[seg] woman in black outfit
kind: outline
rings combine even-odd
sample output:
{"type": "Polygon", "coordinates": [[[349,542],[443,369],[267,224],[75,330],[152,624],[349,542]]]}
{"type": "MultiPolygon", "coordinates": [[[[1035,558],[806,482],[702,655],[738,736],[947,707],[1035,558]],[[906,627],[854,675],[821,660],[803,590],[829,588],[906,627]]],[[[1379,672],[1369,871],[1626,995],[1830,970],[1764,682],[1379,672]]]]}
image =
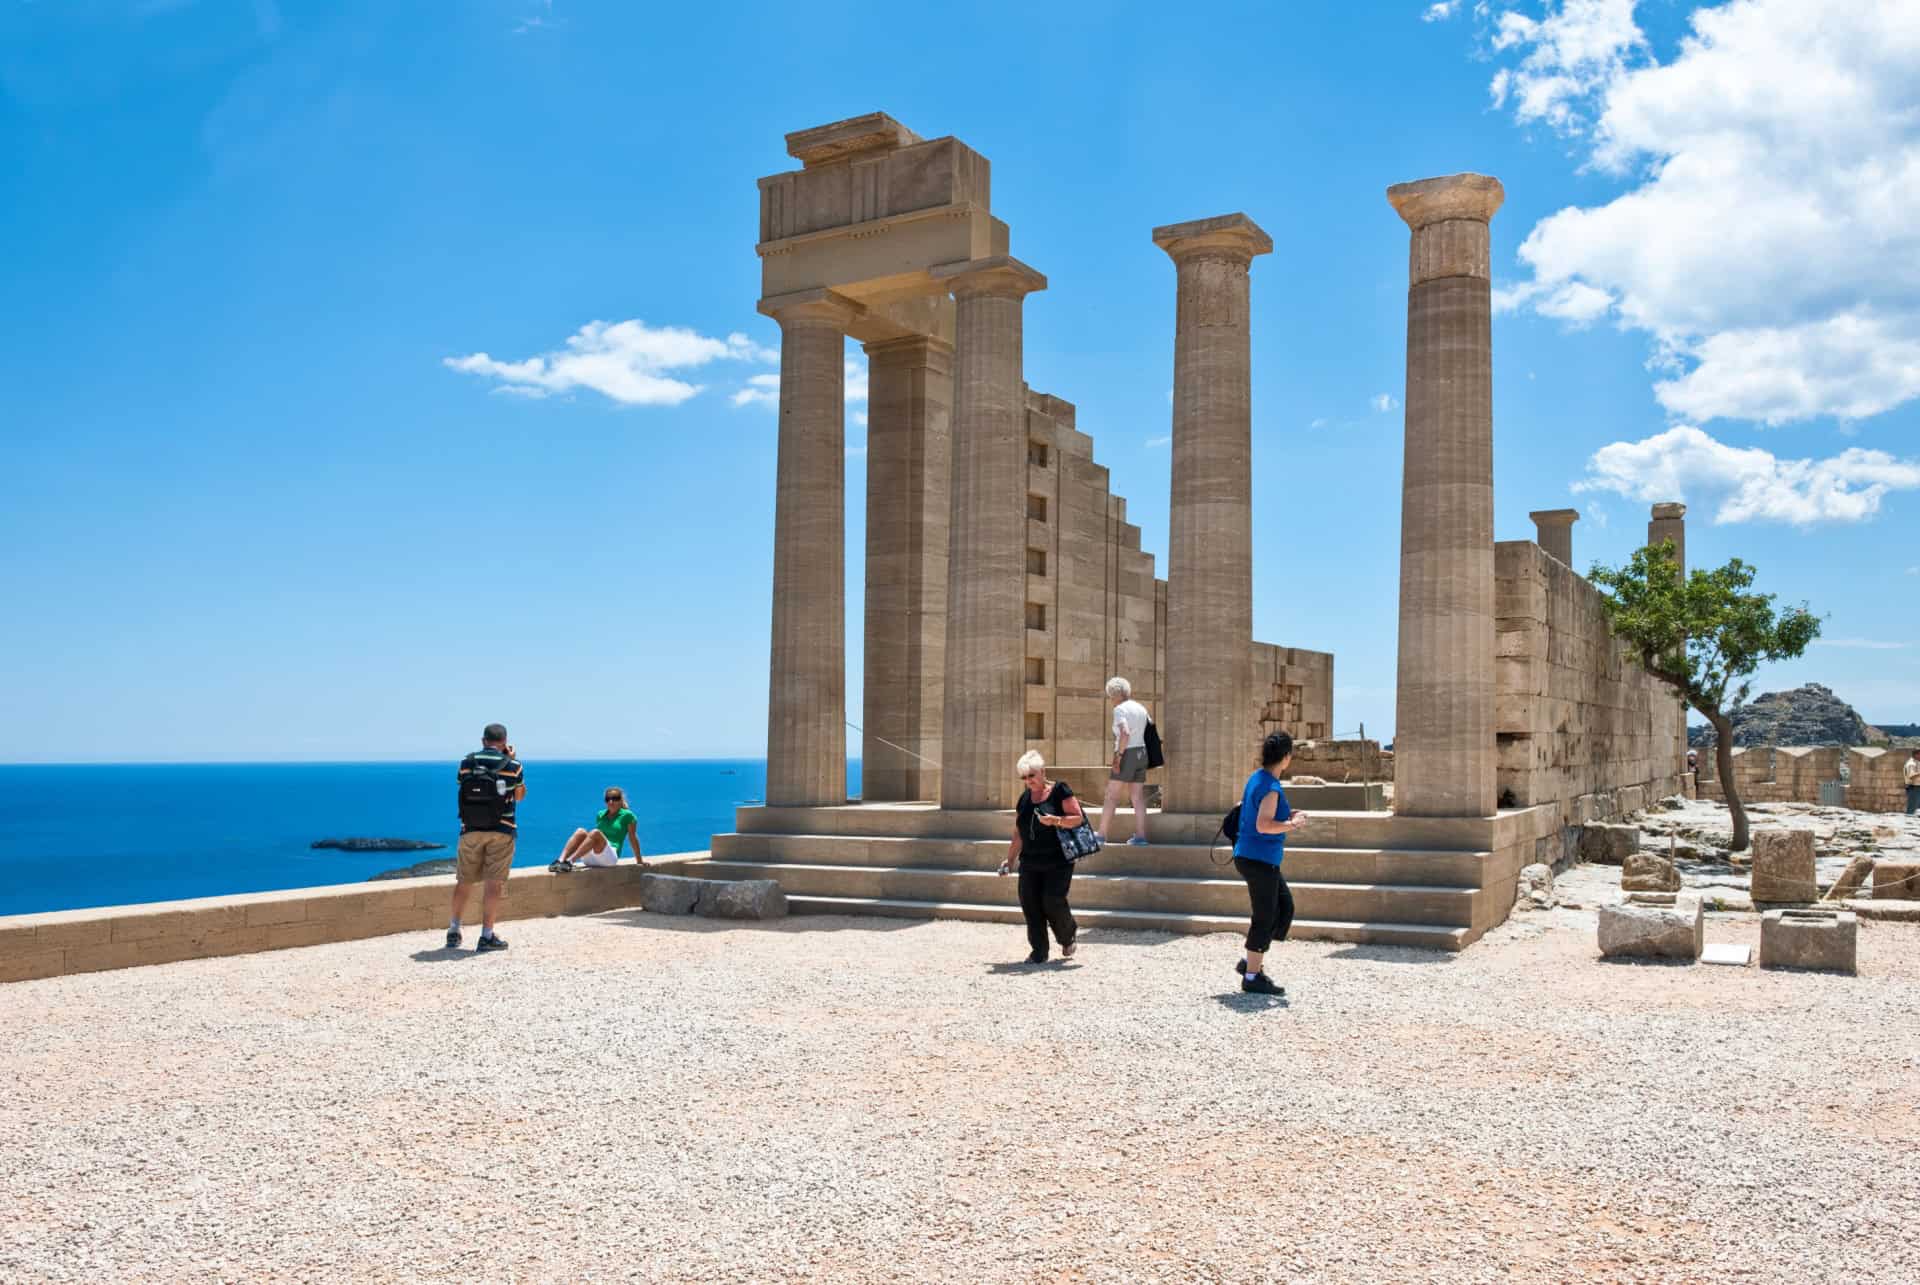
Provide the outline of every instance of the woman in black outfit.
{"type": "Polygon", "coordinates": [[[1065,783],[1046,780],[1042,755],[1030,750],[1018,760],[1017,770],[1025,786],[1016,804],[1016,821],[1008,854],[996,873],[1005,876],[1018,864],[1019,895],[1031,949],[1027,963],[1046,963],[1049,951],[1048,927],[1060,943],[1063,959],[1074,958],[1077,927],[1067,901],[1073,869],[1061,850],[1057,830],[1078,826],[1084,819],[1079,802],[1065,783]]]}

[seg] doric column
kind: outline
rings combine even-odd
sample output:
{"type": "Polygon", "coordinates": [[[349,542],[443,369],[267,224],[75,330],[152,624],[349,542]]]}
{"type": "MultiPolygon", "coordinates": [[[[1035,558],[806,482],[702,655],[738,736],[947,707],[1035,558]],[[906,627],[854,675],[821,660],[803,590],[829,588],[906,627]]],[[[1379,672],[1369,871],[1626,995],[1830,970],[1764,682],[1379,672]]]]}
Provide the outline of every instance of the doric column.
{"type": "Polygon", "coordinates": [[[866,344],[869,363],[862,801],[937,799],[944,695],[943,674],[949,539],[953,347],[938,338],[916,337],[866,344]]]}
{"type": "Polygon", "coordinates": [[[1531,512],[1529,516],[1536,525],[1537,543],[1549,555],[1572,569],[1571,527],[1580,517],[1576,509],[1557,509],[1531,512]]]}
{"type": "Polygon", "coordinates": [[[847,802],[845,745],[844,530],[844,333],[859,307],[825,289],[761,300],[760,310],[778,321],[782,331],[768,726],[767,804],[771,806],[839,805],[847,802]]]}
{"type": "Polygon", "coordinates": [[[1488,816],[1496,810],[1495,668],[1489,245],[1489,221],[1503,201],[1503,188],[1493,177],[1463,174],[1392,186],[1387,197],[1411,229],[1398,656],[1395,812],[1413,816],[1488,816]]]}
{"type": "MultiPolygon", "coordinates": [[[[1687,510],[1685,503],[1665,502],[1652,504],[1648,527],[1647,544],[1652,546],[1668,540],[1673,541],[1676,566],[1683,581],[1687,572],[1684,516],[1687,510]]],[[[1676,774],[1684,774],[1688,745],[1686,712],[1684,707],[1678,717],[1677,740],[1672,754],[1670,768],[1676,774]]],[[[1711,759],[1712,755],[1705,755],[1702,760],[1711,759]]]]}
{"type": "Polygon", "coordinates": [[[943,809],[984,809],[1005,807],[1017,788],[1012,769],[1024,742],[1025,442],[1022,329],[1024,295],[1046,287],[1045,277],[1014,258],[1000,256],[934,269],[955,297],[956,319],[952,425],[951,491],[940,798],[943,809]]]}
{"type": "Polygon", "coordinates": [[[1257,754],[1248,739],[1257,719],[1250,706],[1251,582],[1251,408],[1249,270],[1252,257],[1271,252],[1271,238],[1242,213],[1155,228],[1151,237],[1177,265],[1177,297],[1167,604],[1166,683],[1161,704],[1169,744],[1165,808],[1182,812],[1212,813],[1230,806],[1257,754]]]}

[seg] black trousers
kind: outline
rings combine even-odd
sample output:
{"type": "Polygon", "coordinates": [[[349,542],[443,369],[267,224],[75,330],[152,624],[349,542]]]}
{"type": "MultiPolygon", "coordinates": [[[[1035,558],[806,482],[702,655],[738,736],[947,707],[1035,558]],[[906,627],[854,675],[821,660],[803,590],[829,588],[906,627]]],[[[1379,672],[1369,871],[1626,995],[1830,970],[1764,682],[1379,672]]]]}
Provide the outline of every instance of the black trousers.
{"type": "Polygon", "coordinates": [[[1274,940],[1285,940],[1294,918],[1294,900],[1278,865],[1236,857],[1233,864],[1247,884],[1251,909],[1251,923],[1245,942],[1248,951],[1266,953],[1274,940]]]}
{"type": "Polygon", "coordinates": [[[1077,924],[1069,909],[1068,894],[1073,872],[1072,865],[1063,861],[1035,867],[1023,863],[1018,876],[1018,893],[1032,953],[1045,957],[1049,952],[1048,927],[1063,947],[1072,944],[1077,934],[1077,924]]]}

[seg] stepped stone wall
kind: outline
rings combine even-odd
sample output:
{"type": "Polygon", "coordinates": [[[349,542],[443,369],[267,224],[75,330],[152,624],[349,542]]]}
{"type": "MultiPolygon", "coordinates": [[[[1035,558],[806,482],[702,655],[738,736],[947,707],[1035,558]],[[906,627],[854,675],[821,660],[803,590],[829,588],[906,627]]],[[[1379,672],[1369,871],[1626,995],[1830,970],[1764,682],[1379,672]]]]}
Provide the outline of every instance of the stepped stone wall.
{"type": "MultiPolygon", "coordinates": [[[[1067,767],[1104,764],[1110,757],[1112,709],[1103,692],[1107,679],[1118,674],[1133,684],[1134,696],[1159,716],[1165,691],[1166,582],[1155,577],[1155,559],[1141,548],[1141,530],[1127,520],[1127,500],[1112,493],[1109,469],[1093,460],[1093,437],[1076,429],[1076,407],[1060,398],[1028,390],[1025,747],[1040,751],[1050,764],[1067,767]]],[[[1332,726],[1332,654],[1250,641],[1253,689],[1246,727],[1249,763],[1265,733],[1283,728],[1298,738],[1328,735],[1332,726]]],[[[1178,729],[1168,729],[1169,754],[1176,752],[1178,729]]]]}
{"type": "Polygon", "coordinates": [[[1685,718],[1679,700],[1637,666],[1610,630],[1598,590],[1531,540],[1496,544],[1496,695],[1497,777],[1502,807],[1558,805],[1563,827],[1602,819],[1682,790],[1678,748],[1685,718]]]}
{"type": "MultiPolygon", "coordinates": [[[[1844,805],[1858,811],[1893,813],[1905,810],[1903,765],[1910,751],[1877,747],[1797,747],[1747,746],[1731,750],[1733,777],[1743,803],[1821,802],[1821,786],[1845,779],[1844,805]]],[[[1717,761],[1709,748],[1699,752],[1697,797],[1723,802],[1724,793],[1717,777],[1717,761]]]]}

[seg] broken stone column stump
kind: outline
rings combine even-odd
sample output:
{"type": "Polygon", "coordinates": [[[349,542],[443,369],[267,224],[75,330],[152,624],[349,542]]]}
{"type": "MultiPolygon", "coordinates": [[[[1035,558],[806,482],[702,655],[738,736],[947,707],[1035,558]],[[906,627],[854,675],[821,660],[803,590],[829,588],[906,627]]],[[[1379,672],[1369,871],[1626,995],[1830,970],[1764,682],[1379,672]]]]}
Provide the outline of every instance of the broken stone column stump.
{"type": "Polygon", "coordinates": [[[1814,834],[1810,830],[1755,830],[1752,835],[1752,872],[1750,897],[1756,903],[1805,903],[1820,900],[1816,877],[1814,834]]]}
{"type": "Polygon", "coordinates": [[[1781,909],[1766,912],[1762,918],[1759,963],[1762,968],[1790,968],[1855,973],[1857,953],[1857,917],[1854,913],[1829,910],[1781,909]]]}
{"type": "Polygon", "coordinates": [[[1698,961],[1704,944],[1704,911],[1700,897],[1680,894],[1636,894],[1625,903],[1601,907],[1597,937],[1603,958],[1662,958],[1698,961]]]}

